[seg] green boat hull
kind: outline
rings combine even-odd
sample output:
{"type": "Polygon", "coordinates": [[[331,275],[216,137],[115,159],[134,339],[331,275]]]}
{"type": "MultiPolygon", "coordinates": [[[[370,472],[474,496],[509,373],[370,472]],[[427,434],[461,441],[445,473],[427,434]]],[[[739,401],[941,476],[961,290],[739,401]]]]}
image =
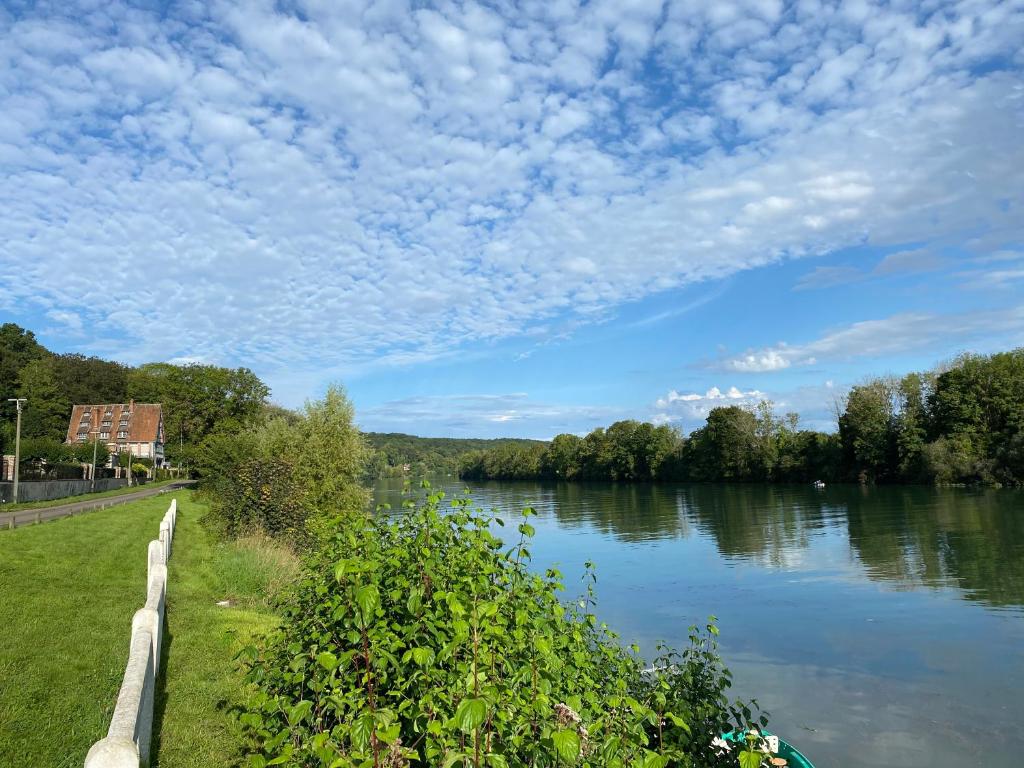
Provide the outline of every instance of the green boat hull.
{"type": "MultiPolygon", "coordinates": [[[[787,760],[787,768],[815,768],[812,762],[797,749],[779,737],[779,749],[775,756],[781,757],[787,760]]],[[[739,745],[745,743],[744,733],[730,732],[722,735],[722,739],[739,745]]],[[[772,736],[770,732],[765,730],[761,732],[763,736],[772,736]]]]}

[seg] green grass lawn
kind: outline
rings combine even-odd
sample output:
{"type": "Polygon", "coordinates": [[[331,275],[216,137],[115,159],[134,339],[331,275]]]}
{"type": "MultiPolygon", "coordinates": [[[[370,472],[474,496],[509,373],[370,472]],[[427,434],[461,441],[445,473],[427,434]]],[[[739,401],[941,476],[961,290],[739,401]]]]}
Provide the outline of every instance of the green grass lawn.
{"type": "Polygon", "coordinates": [[[141,486],[136,485],[95,493],[87,493],[43,501],[37,501],[14,504],[0,504],[0,513],[13,512],[32,509],[45,508],[82,501],[114,497],[147,489],[164,487],[176,481],[175,478],[146,484],[141,486]]]}
{"type": "MultiPolygon", "coordinates": [[[[81,766],[90,744],[106,734],[127,659],[131,616],[144,602],[147,542],[154,538],[171,496],[165,495],[46,524],[0,532],[0,765],[81,766]]],[[[165,665],[155,715],[154,766],[229,766],[238,754],[238,734],[221,703],[239,697],[242,685],[232,657],[243,638],[271,627],[275,621],[266,597],[295,572],[295,558],[265,541],[218,543],[197,523],[205,507],[191,500],[191,492],[179,490],[178,526],[169,571],[165,665]],[[237,607],[219,608],[215,602],[228,597],[237,601],[237,607]]]]}

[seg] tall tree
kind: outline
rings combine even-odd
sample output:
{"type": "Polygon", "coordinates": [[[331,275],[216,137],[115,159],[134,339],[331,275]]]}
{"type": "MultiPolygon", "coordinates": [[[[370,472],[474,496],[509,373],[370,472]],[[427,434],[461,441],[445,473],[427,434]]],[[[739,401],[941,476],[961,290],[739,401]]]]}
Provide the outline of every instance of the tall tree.
{"type": "Polygon", "coordinates": [[[263,420],[269,388],[248,368],[233,369],[197,364],[180,366],[164,363],[149,363],[129,372],[127,389],[130,397],[140,402],[159,402],[163,405],[167,455],[175,460],[181,445],[197,446],[215,431],[236,432],[263,420]]]}
{"type": "Polygon", "coordinates": [[[22,434],[27,437],[49,438],[55,440],[61,440],[65,438],[71,412],[72,403],[58,380],[55,360],[52,356],[32,360],[19,372],[18,395],[27,399],[22,419],[22,434]]]}
{"type": "Polygon", "coordinates": [[[757,467],[758,424],[754,413],[737,406],[713,408],[707,418],[705,426],[695,431],[691,436],[688,450],[690,470],[694,479],[707,480],[748,480],[754,478],[757,467]]]}
{"type": "Polygon", "coordinates": [[[62,354],[54,357],[54,373],[59,387],[66,398],[73,404],[92,404],[121,403],[127,401],[127,384],[128,368],[123,364],[94,357],[87,357],[80,354],[62,354]]]}
{"type": "Polygon", "coordinates": [[[2,428],[0,439],[6,451],[7,443],[13,441],[15,406],[7,400],[17,395],[19,383],[19,375],[23,367],[32,361],[48,356],[48,352],[36,339],[34,333],[13,323],[5,323],[0,326],[0,421],[2,428]]]}
{"type": "Polygon", "coordinates": [[[848,395],[845,409],[839,420],[839,431],[848,463],[854,475],[863,480],[879,480],[891,476],[894,465],[895,447],[893,389],[888,381],[875,380],[853,388],[848,395]]]}

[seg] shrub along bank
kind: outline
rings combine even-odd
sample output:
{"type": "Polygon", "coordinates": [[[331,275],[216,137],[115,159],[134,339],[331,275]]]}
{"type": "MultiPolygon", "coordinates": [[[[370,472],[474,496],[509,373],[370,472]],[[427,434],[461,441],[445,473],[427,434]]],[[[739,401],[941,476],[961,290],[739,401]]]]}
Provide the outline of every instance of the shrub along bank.
{"type": "Polygon", "coordinates": [[[729,676],[715,650],[714,625],[693,633],[690,646],[679,652],[665,650],[652,672],[644,672],[645,662],[595,617],[593,591],[570,603],[560,601],[561,577],[556,570],[541,576],[528,570],[531,528],[528,509],[510,547],[492,532],[505,522],[472,509],[470,499],[459,499],[442,514],[440,492],[401,516],[355,516],[346,520],[311,560],[296,596],[285,609],[282,630],[245,650],[249,681],[258,691],[237,709],[251,745],[249,765],[354,766],[667,766],[736,765],[736,757],[716,757],[708,748],[713,737],[748,722],[749,710],[726,703],[729,676]]]}

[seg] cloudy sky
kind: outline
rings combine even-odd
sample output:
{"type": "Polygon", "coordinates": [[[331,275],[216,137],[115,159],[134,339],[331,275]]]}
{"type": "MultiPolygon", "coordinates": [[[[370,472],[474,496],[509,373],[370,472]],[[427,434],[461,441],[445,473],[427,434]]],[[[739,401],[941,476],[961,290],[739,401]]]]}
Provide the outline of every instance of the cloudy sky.
{"type": "Polygon", "coordinates": [[[615,0],[419,4],[335,0],[118,4],[103,2],[6,3],[0,9],[0,318],[32,328],[48,346],[126,361],[192,360],[250,367],[271,384],[276,401],[294,406],[335,379],[347,385],[365,427],[437,435],[554,435],[636,416],[693,428],[713,405],[770,398],[783,410],[800,410],[807,426],[827,426],[834,396],[866,375],[923,368],[963,350],[989,351],[1024,344],[1024,2],[951,2],[615,0]]]}

